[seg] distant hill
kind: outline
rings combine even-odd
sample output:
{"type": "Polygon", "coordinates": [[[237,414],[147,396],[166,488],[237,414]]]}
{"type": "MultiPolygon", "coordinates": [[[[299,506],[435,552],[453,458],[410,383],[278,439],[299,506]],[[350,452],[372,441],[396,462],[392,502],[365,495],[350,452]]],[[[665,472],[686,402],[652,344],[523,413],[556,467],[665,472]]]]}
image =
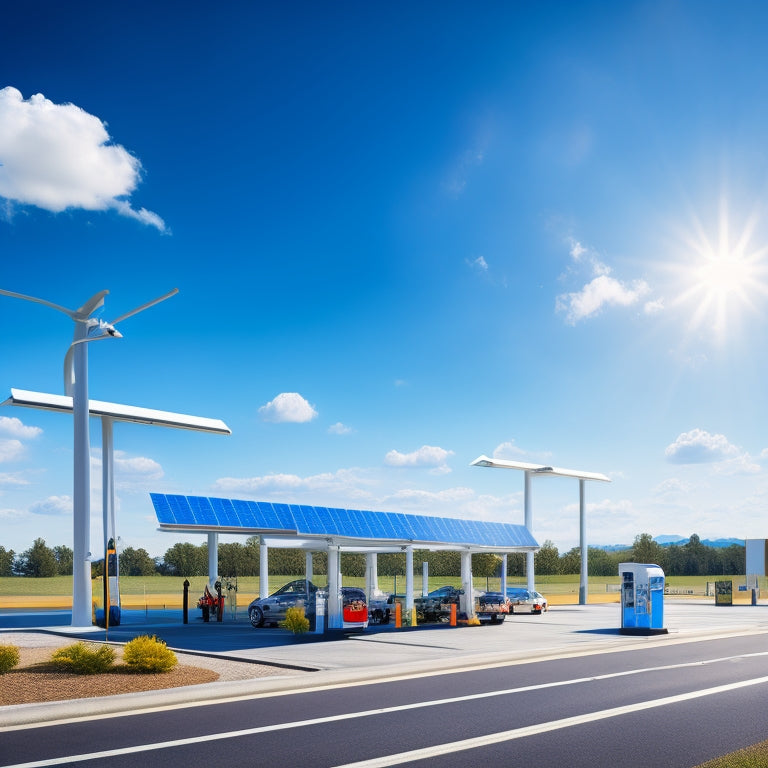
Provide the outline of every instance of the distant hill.
{"type": "MultiPolygon", "coordinates": [[[[706,546],[714,548],[725,548],[735,544],[736,545],[744,546],[744,539],[732,538],[722,538],[713,540],[707,539],[702,539],[701,543],[706,546]]],[[[674,535],[661,535],[654,537],[654,541],[663,546],[677,545],[681,546],[687,543],[690,537],[686,537],[674,535]]],[[[632,548],[630,544],[614,544],[610,545],[589,545],[608,552],[614,552],[632,548]]]]}

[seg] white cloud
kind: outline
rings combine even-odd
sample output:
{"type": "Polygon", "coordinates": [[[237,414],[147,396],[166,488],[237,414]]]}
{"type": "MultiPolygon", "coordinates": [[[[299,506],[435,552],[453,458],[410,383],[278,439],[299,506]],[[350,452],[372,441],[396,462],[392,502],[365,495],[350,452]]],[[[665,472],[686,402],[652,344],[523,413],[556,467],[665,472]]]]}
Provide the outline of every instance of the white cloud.
{"type": "Polygon", "coordinates": [[[0,417],[0,433],[11,435],[12,437],[24,439],[32,439],[37,437],[42,434],[43,430],[38,427],[24,425],[22,421],[15,417],[0,417]]]}
{"type": "Polygon", "coordinates": [[[113,210],[166,232],[165,224],[158,215],[144,209],[134,210],[126,199],[135,189],[140,180],[142,167],[140,161],[122,146],[110,143],[110,137],[102,120],[73,104],[55,104],[38,93],[26,100],[16,88],[7,87],[0,90],[0,197],[25,205],[33,205],[52,212],[59,212],[71,208],[90,210],[113,210]]]}
{"type": "Polygon", "coordinates": [[[276,422],[304,423],[313,420],[318,414],[314,407],[304,398],[300,394],[293,392],[279,394],[267,404],[259,408],[259,412],[265,421],[276,422]]]}
{"type": "Polygon", "coordinates": [[[644,313],[648,315],[655,314],[661,312],[665,309],[663,297],[655,300],[646,302],[643,308],[644,313]]]}
{"type": "Polygon", "coordinates": [[[151,480],[156,480],[161,478],[165,475],[160,464],[151,458],[143,457],[128,457],[121,451],[116,451],[114,455],[114,465],[116,474],[134,480],[142,479],[151,480]]]}
{"type": "Polygon", "coordinates": [[[20,458],[24,452],[24,446],[19,439],[0,439],[0,462],[14,461],[20,458]]]}
{"type": "Polygon", "coordinates": [[[27,517],[27,513],[20,511],[16,509],[8,508],[0,508],[0,520],[12,520],[27,517]]]}
{"type": "Polygon", "coordinates": [[[0,473],[0,487],[22,486],[29,485],[29,481],[19,474],[7,473],[0,473]]]}
{"type": "Polygon", "coordinates": [[[675,441],[665,449],[665,455],[670,463],[687,464],[721,462],[735,457],[740,453],[734,445],[730,444],[725,436],[721,434],[712,434],[700,429],[694,429],[688,432],[680,434],[675,441]]]}
{"type": "Polygon", "coordinates": [[[354,430],[340,422],[338,422],[328,427],[328,432],[331,434],[344,435],[351,434],[354,430]]]}
{"type": "Polygon", "coordinates": [[[605,306],[630,306],[636,303],[651,290],[644,280],[636,280],[630,284],[626,284],[605,274],[594,278],[579,291],[560,295],[556,301],[557,311],[566,311],[566,321],[573,326],[579,321],[599,313],[605,306]]]}
{"type": "Polygon", "coordinates": [[[436,492],[417,489],[401,489],[387,498],[398,505],[411,505],[420,508],[428,508],[433,507],[445,508],[445,505],[451,505],[462,504],[475,498],[475,491],[467,487],[456,487],[436,492]]]}
{"type": "Polygon", "coordinates": [[[367,483],[364,474],[358,469],[341,469],[331,473],[325,473],[304,477],[293,474],[278,473],[248,478],[223,477],[215,481],[214,486],[218,491],[229,493],[239,493],[251,495],[262,494],[289,494],[295,498],[297,494],[308,492],[315,493],[320,492],[358,498],[366,494],[361,488],[367,483]]]}
{"type": "Polygon", "coordinates": [[[393,449],[387,453],[385,457],[385,465],[397,467],[432,467],[439,468],[442,472],[451,471],[447,468],[446,461],[448,457],[454,455],[453,451],[443,449],[439,447],[425,445],[415,451],[405,454],[393,449]]]}
{"type": "MultiPolygon", "coordinates": [[[[650,292],[650,286],[643,280],[636,280],[629,283],[611,277],[612,268],[604,263],[593,250],[571,237],[568,241],[570,258],[580,268],[588,267],[591,279],[580,290],[559,295],[556,299],[556,311],[566,313],[566,321],[573,326],[579,321],[597,314],[605,308],[611,306],[631,306],[637,303],[650,292]]],[[[662,300],[645,302],[644,310],[646,314],[657,312],[663,307],[662,300]]],[[[569,274],[575,273],[577,268],[568,270],[569,274]]]]}
{"type": "Polygon", "coordinates": [[[46,499],[31,506],[29,511],[33,514],[47,516],[60,516],[72,514],[72,500],[70,496],[65,495],[63,496],[51,496],[46,499]]]}
{"type": "Polygon", "coordinates": [[[488,273],[489,266],[487,262],[483,256],[479,256],[473,260],[466,260],[470,267],[482,273],[488,273]]]}

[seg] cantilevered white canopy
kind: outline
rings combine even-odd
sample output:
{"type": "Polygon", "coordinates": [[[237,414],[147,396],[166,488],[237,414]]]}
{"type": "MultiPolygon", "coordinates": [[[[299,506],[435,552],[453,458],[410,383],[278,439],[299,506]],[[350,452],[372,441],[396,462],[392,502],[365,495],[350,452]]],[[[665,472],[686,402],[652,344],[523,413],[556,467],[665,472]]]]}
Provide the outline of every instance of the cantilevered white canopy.
{"type": "MultiPolygon", "coordinates": [[[[221,420],[195,416],[89,399],[89,411],[92,416],[108,417],[116,421],[120,421],[147,424],[221,434],[231,434],[229,427],[221,420]]],[[[13,405],[67,413],[73,413],[73,397],[24,390],[12,388],[10,397],[1,405],[13,405]]]]}
{"type": "MultiPolygon", "coordinates": [[[[579,480],[580,492],[580,548],[581,568],[579,598],[579,604],[586,604],[588,592],[588,547],[586,533],[585,494],[585,484],[586,480],[595,481],[610,482],[610,478],[604,474],[559,468],[543,465],[499,459],[493,459],[482,455],[470,464],[474,466],[514,469],[524,471],[525,475],[525,492],[524,496],[525,514],[525,526],[532,532],[532,514],[530,498],[530,477],[535,476],[554,476],[574,478],[579,480]]],[[[526,558],[526,566],[528,589],[534,590],[534,560],[533,553],[527,553],[526,558]]]]}

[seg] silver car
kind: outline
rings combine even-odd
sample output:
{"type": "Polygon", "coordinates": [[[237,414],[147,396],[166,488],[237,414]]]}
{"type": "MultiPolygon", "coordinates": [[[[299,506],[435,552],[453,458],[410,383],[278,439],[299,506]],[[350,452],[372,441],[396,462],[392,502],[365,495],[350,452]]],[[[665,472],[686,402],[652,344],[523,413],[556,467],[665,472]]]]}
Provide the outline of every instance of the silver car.
{"type": "Polygon", "coordinates": [[[254,627],[258,628],[268,624],[275,625],[279,622],[285,620],[286,612],[290,607],[303,607],[307,616],[315,613],[315,598],[319,591],[323,594],[322,590],[311,582],[304,580],[294,580],[284,585],[270,596],[253,600],[248,607],[249,620],[254,627]]]}
{"type": "Polygon", "coordinates": [[[507,587],[507,596],[510,600],[509,613],[528,613],[539,614],[548,610],[548,604],[546,598],[536,591],[530,591],[524,588],[516,587],[507,587]]]}

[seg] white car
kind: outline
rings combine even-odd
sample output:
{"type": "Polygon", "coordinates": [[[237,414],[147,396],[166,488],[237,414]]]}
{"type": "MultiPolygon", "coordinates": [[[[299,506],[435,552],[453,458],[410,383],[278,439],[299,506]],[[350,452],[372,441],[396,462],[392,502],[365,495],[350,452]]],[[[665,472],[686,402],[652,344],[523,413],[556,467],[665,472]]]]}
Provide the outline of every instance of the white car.
{"type": "Polygon", "coordinates": [[[524,588],[518,587],[507,587],[507,596],[510,601],[510,613],[528,613],[539,614],[548,610],[548,603],[546,598],[537,591],[530,591],[524,588]]]}

